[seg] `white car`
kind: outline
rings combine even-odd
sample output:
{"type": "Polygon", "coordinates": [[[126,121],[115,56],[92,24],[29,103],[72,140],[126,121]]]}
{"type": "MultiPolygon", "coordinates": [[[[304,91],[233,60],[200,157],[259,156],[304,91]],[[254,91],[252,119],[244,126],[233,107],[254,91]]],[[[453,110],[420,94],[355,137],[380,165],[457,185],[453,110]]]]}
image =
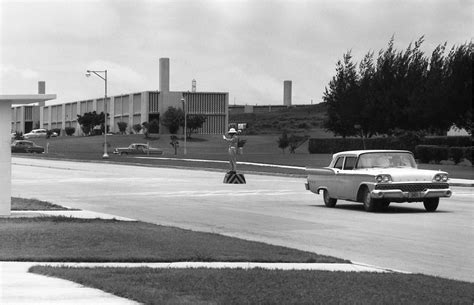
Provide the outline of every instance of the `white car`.
{"type": "MultiPolygon", "coordinates": [[[[23,135],[25,139],[35,138],[39,138],[44,137],[42,138],[47,138],[48,132],[46,129],[33,129],[32,131],[23,135]]],[[[56,137],[59,135],[55,132],[53,132],[49,135],[52,137],[56,137]]]]}
{"type": "Polygon", "coordinates": [[[326,207],[334,207],[339,199],[358,202],[362,202],[366,211],[372,212],[380,208],[387,207],[392,202],[423,202],[426,211],[432,212],[437,209],[440,197],[450,197],[452,193],[449,187],[448,178],[448,173],[442,171],[424,170],[418,169],[413,155],[410,151],[394,150],[363,150],[359,151],[347,151],[334,154],[330,166],[323,168],[307,168],[307,178],[306,189],[318,194],[322,191],[326,207]]]}
{"type": "Polygon", "coordinates": [[[47,130],[45,129],[33,129],[32,131],[23,135],[25,139],[35,138],[39,138],[43,137],[46,138],[47,136],[47,130]]]}

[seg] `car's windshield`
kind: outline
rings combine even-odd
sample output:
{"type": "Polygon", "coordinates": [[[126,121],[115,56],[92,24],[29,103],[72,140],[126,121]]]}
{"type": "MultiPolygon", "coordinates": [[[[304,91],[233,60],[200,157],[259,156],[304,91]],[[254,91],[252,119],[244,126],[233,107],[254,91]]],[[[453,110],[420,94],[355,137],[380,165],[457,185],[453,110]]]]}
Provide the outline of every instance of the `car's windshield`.
{"type": "Polygon", "coordinates": [[[379,167],[383,168],[394,167],[401,167],[416,168],[416,163],[414,159],[412,154],[403,152],[378,152],[376,153],[367,153],[360,155],[357,164],[356,168],[374,168],[379,167]]]}

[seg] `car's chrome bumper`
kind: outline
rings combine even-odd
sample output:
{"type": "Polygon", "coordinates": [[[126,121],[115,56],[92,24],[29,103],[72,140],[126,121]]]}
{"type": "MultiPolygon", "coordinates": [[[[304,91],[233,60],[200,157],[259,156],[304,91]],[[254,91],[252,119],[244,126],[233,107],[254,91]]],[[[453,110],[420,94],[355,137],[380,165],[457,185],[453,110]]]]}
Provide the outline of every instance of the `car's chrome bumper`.
{"type": "Polygon", "coordinates": [[[427,189],[423,191],[417,192],[405,192],[401,190],[397,189],[381,190],[373,190],[371,193],[371,197],[375,199],[407,199],[429,198],[444,197],[449,197],[452,195],[452,191],[448,188],[449,189],[427,189]]]}

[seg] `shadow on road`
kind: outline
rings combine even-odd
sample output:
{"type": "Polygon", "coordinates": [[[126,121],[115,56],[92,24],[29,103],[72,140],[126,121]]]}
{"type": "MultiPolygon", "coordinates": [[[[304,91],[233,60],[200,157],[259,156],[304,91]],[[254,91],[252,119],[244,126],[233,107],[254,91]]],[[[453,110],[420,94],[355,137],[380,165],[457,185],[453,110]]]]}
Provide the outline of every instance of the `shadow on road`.
{"type": "MultiPolygon", "coordinates": [[[[427,213],[423,206],[419,207],[412,207],[392,206],[392,205],[386,208],[382,208],[378,209],[375,213],[382,214],[410,214],[423,213],[427,213]]],[[[339,203],[332,209],[338,210],[357,211],[366,213],[366,212],[362,204],[358,204],[354,203],[355,204],[347,203],[349,204],[344,203],[340,204],[339,203]]],[[[324,208],[329,209],[324,205],[310,205],[318,208],[324,208]]],[[[448,213],[452,213],[449,211],[437,211],[432,214],[448,213]]]]}

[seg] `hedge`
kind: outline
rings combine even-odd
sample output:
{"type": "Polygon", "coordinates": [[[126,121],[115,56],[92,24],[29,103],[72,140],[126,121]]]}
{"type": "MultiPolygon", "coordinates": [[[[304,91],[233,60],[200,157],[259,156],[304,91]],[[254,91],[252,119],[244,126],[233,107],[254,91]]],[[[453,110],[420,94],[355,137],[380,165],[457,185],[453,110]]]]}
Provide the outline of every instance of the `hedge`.
{"type": "Polygon", "coordinates": [[[423,145],[435,145],[439,146],[458,147],[470,147],[474,145],[473,140],[473,138],[469,136],[444,136],[442,137],[427,137],[423,138],[420,144],[423,145]]]}
{"type": "Polygon", "coordinates": [[[360,150],[364,149],[364,143],[365,145],[365,149],[397,149],[413,151],[417,143],[400,138],[392,137],[388,137],[384,138],[371,138],[362,140],[362,138],[313,138],[309,140],[308,149],[310,153],[333,153],[350,150],[360,150]]]}
{"type": "Polygon", "coordinates": [[[362,140],[362,138],[310,138],[308,147],[309,153],[334,153],[342,151],[364,149],[364,143],[365,145],[365,149],[395,149],[408,150],[414,152],[417,145],[445,146],[448,147],[473,147],[472,137],[468,136],[440,137],[426,137],[421,139],[412,135],[404,135],[406,136],[396,137],[370,138],[362,140]]]}
{"type": "Polygon", "coordinates": [[[469,160],[472,164],[472,159],[473,147],[451,147],[431,145],[418,145],[415,149],[415,157],[420,160],[421,163],[428,163],[432,161],[439,163],[443,160],[447,160],[451,159],[457,164],[464,159],[469,160]]]}

